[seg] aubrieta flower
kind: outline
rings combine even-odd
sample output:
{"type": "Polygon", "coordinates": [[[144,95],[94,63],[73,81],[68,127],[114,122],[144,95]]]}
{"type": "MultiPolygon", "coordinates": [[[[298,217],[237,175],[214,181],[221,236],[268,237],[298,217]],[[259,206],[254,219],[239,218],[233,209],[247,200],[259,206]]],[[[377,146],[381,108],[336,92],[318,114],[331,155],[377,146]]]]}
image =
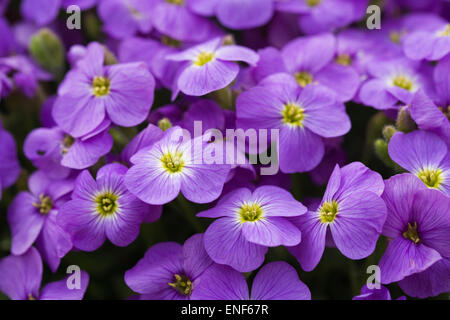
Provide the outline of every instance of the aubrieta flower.
{"type": "MultiPolygon", "coordinates": [[[[290,75],[290,82],[295,83],[302,88],[312,84],[323,86],[333,91],[336,95],[339,101],[347,101],[352,99],[355,95],[358,89],[360,82],[360,77],[354,68],[350,66],[352,61],[350,56],[336,56],[337,50],[336,38],[330,33],[319,34],[319,35],[304,37],[299,37],[292,40],[284,46],[280,53],[274,52],[271,58],[258,64],[257,68],[263,69],[262,74],[268,75],[282,72],[290,75]]],[[[277,76],[273,79],[265,79],[267,85],[277,84],[277,76]]]]}
{"type": "Polygon", "coordinates": [[[411,103],[414,93],[421,89],[427,92],[432,92],[428,78],[424,76],[428,70],[423,66],[416,62],[403,58],[398,58],[385,61],[373,61],[367,65],[367,70],[370,78],[361,86],[359,94],[359,99],[365,104],[381,110],[395,108],[398,102],[405,104],[411,103]]]}
{"type": "MultiPolygon", "coordinates": [[[[429,189],[411,174],[400,174],[392,177],[385,182],[386,187],[382,196],[388,209],[388,216],[383,227],[383,235],[391,239],[385,252],[379,263],[381,283],[386,284],[398,281],[413,274],[426,270],[434,264],[444,258],[450,259],[450,239],[448,235],[450,231],[450,198],[436,190],[429,189]]],[[[448,273],[443,279],[448,278],[448,273]]]]}
{"type": "Polygon", "coordinates": [[[196,11],[191,9],[194,2],[200,2],[197,0],[152,0],[151,16],[153,25],[158,31],[175,39],[183,41],[201,42],[213,38],[211,37],[219,36],[222,32],[212,21],[196,13],[196,11]]]}
{"type": "Polygon", "coordinates": [[[409,296],[420,298],[424,298],[436,296],[443,293],[450,292],[450,259],[444,259],[439,260],[423,271],[411,275],[398,282],[401,289],[409,296]]]}
{"type": "Polygon", "coordinates": [[[26,156],[36,167],[45,172],[51,177],[56,178],[65,178],[71,173],[72,169],[85,169],[95,164],[99,159],[110,151],[113,145],[113,139],[108,132],[110,121],[106,119],[95,130],[79,138],[75,138],[61,130],[59,127],[47,128],[39,128],[32,131],[27,137],[24,144],[24,152],[26,156]]]}
{"type": "Polygon", "coordinates": [[[300,244],[287,249],[296,257],[304,270],[309,271],[313,270],[319,262],[324,252],[328,227],[334,243],[339,250],[347,257],[355,260],[365,258],[373,252],[386,218],[386,207],[380,196],[384,189],[384,184],[381,176],[377,173],[372,171],[359,162],[354,162],[341,168],[336,166],[330,178],[323,198],[317,210],[308,212],[304,215],[289,219],[302,231],[302,240],[300,244]]]}
{"type": "Polygon", "coordinates": [[[115,245],[123,247],[128,245],[135,240],[139,233],[140,227],[148,212],[148,207],[127,190],[125,186],[123,172],[118,172],[116,167],[106,166],[97,173],[96,181],[87,170],[81,172],[76,180],[72,198],[61,207],[57,219],[58,223],[71,235],[73,244],[75,248],[86,251],[93,251],[99,248],[107,238],[115,245]]]}
{"type": "Polygon", "coordinates": [[[368,1],[366,0],[283,0],[279,1],[275,1],[276,9],[287,12],[300,14],[299,23],[301,30],[308,34],[318,33],[328,31],[332,31],[337,28],[345,26],[355,21],[359,20],[364,16],[368,1]]]}
{"type": "Polygon", "coordinates": [[[89,276],[85,271],[81,271],[80,276],[80,288],[69,288],[67,284],[69,279],[64,279],[46,284],[42,289],[41,287],[42,276],[43,270],[42,261],[38,251],[32,247],[27,251],[19,256],[10,255],[0,260],[0,272],[2,276],[0,278],[0,291],[7,295],[11,300],[82,300],[89,282],[89,276]]]}
{"type": "Polygon", "coordinates": [[[430,60],[438,60],[450,53],[450,25],[447,21],[443,20],[440,24],[431,28],[431,30],[423,29],[419,29],[407,35],[403,43],[404,52],[407,57],[413,60],[419,60],[423,59],[430,60]]]}
{"type": "Polygon", "coordinates": [[[311,295],[310,290],[299,278],[296,270],[287,263],[281,262],[272,262],[265,265],[258,271],[253,281],[250,292],[245,278],[241,273],[227,266],[221,265],[214,265],[204,272],[203,278],[196,287],[198,291],[195,296],[198,300],[311,300],[311,295]],[[210,278],[212,281],[205,281],[210,278]]]}
{"type": "Polygon", "coordinates": [[[74,184],[74,180],[51,180],[42,171],[36,171],[29,179],[28,184],[30,192],[22,191],[14,199],[9,208],[7,217],[11,232],[12,239],[11,246],[11,252],[15,255],[20,255],[24,253],[35,243],[43,258],[50,267],[53,272],[59,267],[60,261],[72,248],[71,236],[59,226],[57,222],[57,216],[60,208],[69,198],[69,196],[73,189],[74,184]]]}
{"type": "Polygon", "coordinates": [[[108,35],[119,39],[128,37],[140,32],[145,34],[150,32],[152,28],[152,21],[151,17],[152,5],[152,0],[111,0],[107,1],[100,1],[98,8],[98,12],[100,19],[104,22],[103,29],[108,35]]]}
{"type": "Polygon", "coordinates": [[[439,107],[420,89],[414,96],[409,109],[412,118],[416,123],[420,129],[432,132],[436,134],[446,142],[448,147],[450,147],[450,124],[449,120],[450,114],[450,91],[448,99],[449,106],[445,107],[439,107]]]}
{"type": "Polygon", "coordinates": [[[190,201],[198,203],[206,203],[216,200],[220,195],[231,166],[224,164],[208,164],[203,162],[203,156],[208,150],[206,137],[202,136],[191,139],[184,136],[183,128],[176,126],[165,131],[163,137],[151,146],[141,150],[131,158],[131,162],[134,164],[126,174],[125,183],[131,192],[144,202],[155,205],[168,203],[177,197],[180,192],[190,201]]]}
{"type": "MultiPolygon", "coordinates": [[[[375,288],[369,289],[367,285],[365,285],[361,288],[361,292],[360,295],[353,297],[352,301],[353,300],[392,300],[391,297],[389,290],[385,287],[379,284],[380,288],[375,288]]],[[[406,297],[402,296],[402,297],[397,298],[397,300],[406,300],[406,297]]]]}
{"type": "Polygon", "coordinates": [[[242,1],[230,0],[191,0],[192,4],[193,10],[199,11],[203,9],[206,13],[206,14],[214,12],[221,24],[227,28],[240,30],[241,29],[248,29],[261,26],[269,22],[272,17],[274,10],[274,0],[246,0],[242,1]]]}
{"type": "Polygon", "coordinates": [[[186,240],[183,246],[174,242],[166,242],[157,244],[153,246],[146,252],[144,257],[131,269],[126,272],[124,277],[127,285],[134,291],[140,294],[139,299],[148,300],[181,300],[190,299],[194,300],[197,295],[202,296],[202,290],[197,286],[199,282],[215,282],[220,281],[222,276],[218,278],[209,277],[204,279],[203,274],[214,264],[205,251],[203,244],[203,234],[196,234],[186,240]]]}
{"type": "Polygon", "coordinates": [[[17,179],[19,175],[20,171],[20,165],[18,161],[16,148],[16,144],[13,138],[10,133],[4,130],[0,121],[0,200],[2,195],[2,189],[5,189],[12,185],[17,179]]]}
{"type": "Polygon", "coordinates": [[[103,66],[105,53],[103,47],[97,43],[93,43],[88,46],[86,54],[77,64],[75,68],[68,72],[58,91],[58,96],[53,109],[53,117],[60,128],[74,137],[80,137],[91,132],[100,125],[105,118],[118,125],[128,127],[137,125],[146,119],[153,102],[155,80],[144,63],[132,63],[103,66]]]}
{"type": "Polygon", "coordinates": [[[47,24],[51,22],[56,18],[61,7],[66,8],[74,4],[84,10],[88,9],[92,7],[99,1],[102,3],[104,2],[108,2],[110,1],[90,0],[42,0],[38,1],[32,0],[23,0],[21,6],[21,13],[23,17],[29,20],[38,25],[43,25],[47,24]]]}
{"type": "Polygon", "coordinates": [[[322,159],[325,152],[323,138],[342,136],[350,130],[351,122],[345,111],[345,106],[337,100],[333,92],[321,86],[311,85],[302,88],[290,82],[287,75],[278,74],[273,76],[281,75],[276,86],[267,85],[254,87],[240,94],[236,103],[237,127],[245,129],[279,129],[279,161],[281,171],[285,173],[302,172],[309,171],[317,166],[322,159]]]}
{"type": "Polygon", "coordinates": [[[300,242],[302,235],[299,229],[292,224],[287,218],[303,215],[307,210],[300,202],[296,201],[288,191],[274,186],[262,186],[253,191],[246,188],[237,189],[223,196],[214,208],[198,213],[197,217],[219,218],[210,225],[206,231],[204,237],[205,248],[208,254],[216,263],[228,265],[241,272],[253,271],[263,263],[268,247],[274,247],[282,245],[293,246],[300,242]]]}
{"type": "Polygon", "coordinates": [[[187,61],[180,72],[177,82],[179,90],[188,95],[199,96],[221,89],[227,86],[235,79],[238,74],[240,69],[236,61],[241,61],[251,65],[255,65],[259,58],[255,52],[245,47],[234,45],[222,45],[222,38],[219,37],[188,49],[182,52],[168,55],[167,59],[174,61],[187,61]]]}
{"type": "Polygon", "coordinates": [[[391,159],[406,170],[410,172],[420,179],[427,187],[439,190],[450,197],[450,156],[447,145],[443,140],[433,133],[420,130],[415,131],[408,133],[397,132],[391,139],[388,147],[389,155],[391,159]]]}

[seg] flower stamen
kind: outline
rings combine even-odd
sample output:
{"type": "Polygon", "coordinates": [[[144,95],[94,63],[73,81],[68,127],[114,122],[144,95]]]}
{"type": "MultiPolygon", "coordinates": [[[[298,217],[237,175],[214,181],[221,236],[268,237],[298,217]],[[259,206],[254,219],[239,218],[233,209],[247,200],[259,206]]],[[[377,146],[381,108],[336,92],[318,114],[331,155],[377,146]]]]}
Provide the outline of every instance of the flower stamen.
{"type": "Polygon", "coordinates": [[[51,211],[53,207],[53,203],[52,199],[49,196],[42,194],[39,197],[39,202],[37,203],[33,203],[33,206],[39,209],[39,212],[44,215],[48,215],[50,211],[51,211]]]}
{"type": "Polygon", "coordinates": [[[167,153],[160,159],[163,165],[164,169],[165,169],[170,173],[177,173],[181,172],[184,166],[184,162],[182,159],[182,154],[180,153],[170,154],[172,153],[167,153]]]}
{"type": "Polygon", "coordinates": [[[310,73],[305,71],[300,71],[302,72],[296,72],[294,75],[294,77],[299,85],[299,86],[304,87],[307,85],[312,83],[313,81],[313,77],[310,73]]]}
{"type": "Polygon", "coordinates": [[[440,169],[423,169],[417,173],[417,175],[428,187],[433,188],[438,188],[440,185],[442,181],[442,175],[443,171],[440,169]]]}
{"type": "Polygon", "coordinates": [[[298,105],[294,103],[289,103],[284,106],[283,112],[282,110],[283,123],[289,125],[303,127],[303,123],[305,116],[305,110],[298,105]]]}
{"type": "Polygon", "coordinates": [[[110,90],[110,87],[111,83],[109,79],[105,77],[99,76],[95,76],[92,83],[93,93],[95,96],[100,97],[104,96],[109,94],[110,90]]]}
{"type": "Polygon", "coordinates": [[[420,239],[418,232],[418,227],[417,222],[414,222],[414,225],[411,225],[411,223],[408,223],[408,225],[407,230],[403,233],[403,237],[408,240],[410,240],[415,244],[419,243],[420,239]]]}
{"type": "Polygon", "coordinates": [[[202,66],[212,61],[215,57],[215,56],[213,52],[209,52],[201,51],[196,58],[193,63],[194,65],[198,66],[202,66]]]}
{"type": "Polygon", "coordinates": [[[241,223],[250,222],[255,222],[261,219],[263,213],[263,209],[260,205],[256,203],[251,203],[253,204],[244,204],[239,210],[239,215],[241,223]]]}
{"type": "Polygon", "coordinates": [[[330,223],[334,221],[338,212],[338,203],[334,200],[330,202],[324,202],[320,208],[319,211],[319,217],[322,223],[330,223]]]}
{"type": "Polygon", "coordinates": [[[190,296],[192,292],[193,286],[193,285],[190,279],[186,276],[185,275],[181,276],[179,274],[175,274],[174,276],[175,280],[173,283],[168,283],[169,286],[175,289],[180,293],[183,295],[190,296]]]}

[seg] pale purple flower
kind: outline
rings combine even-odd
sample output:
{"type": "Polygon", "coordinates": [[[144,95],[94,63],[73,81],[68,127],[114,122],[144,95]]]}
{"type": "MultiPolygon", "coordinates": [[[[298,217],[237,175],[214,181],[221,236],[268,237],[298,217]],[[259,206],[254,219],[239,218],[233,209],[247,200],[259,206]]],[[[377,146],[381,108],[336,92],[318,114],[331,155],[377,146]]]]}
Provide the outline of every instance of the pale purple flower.
{"type": "Polygon", "coordinates": [[[15,198],[9,207],[7,216],[12,238],[11,247],[12,254],[17,255],[23,254],[35,243],[43,258],[54,273],[57,269],[61,260],[72,248],[71,236],[63,230],[57,223],[57,217],[60,207],[68,200],[73,189],[74,181],[70,179],[64,180],[51,180],[42,171],[37,171],[31,175],[28,182],[29,192],[25,191],[20,192],[15,198]]]}
{"type": "Polygon", "coordinates": [[[427,187],[439,190],[450,197],[450,156],[447,145],[443,140],[433,133],[419,130],[409,133],[397,132],[391,139],[388,147],[389,155],[394,162],[413,174],[423,182],[427,187]]]}
{"type": "Polygon", "coordinates": [[[60,209],[57,219],[58,223],[71,235],[74,247],[86,251],[93,251],[99,248],[107,238],[115,245],[123,247],[128,245],[136,239],[139,233],[140,226],[146,217],[149,209],[147,205],[139,200],[126,189],[124,182],[124,174],[115,167],[107,167],[99,171],[95,181],[87,170],[81,172],[76,181],[72,199],[64,204],[60,209]]]}
{"type": "Polygon", "coordinates": [[[253,51],[245,47],[234,45],[222,45],[222,38],[217,38],[188,49],[180,53],[175,53],[167,56],[167,59],[174,61],[186,61],[179,75],[177,82],[179,90],[188,95],[197,96],[201,96],[213,91],[221,89],[229,85],[235,79],[239,72],[240,68],[236,61],[241,61],[253,65],[258,61],[258,55],[253,51]]]}
{"type": "MultiPolygon", "coordinates": [[[[415,177],[410,174],[400,174],[392,177],[385,182],[386,186],[382,197],[387,206],[388,214],[383,230],[383,235],[391,239],[385,252],[379,263],[381,283],[386,284],[401,280],[411,275],[424,271],[443,258],[450,259],[450,239],[448,235],[450,231],[450,199],[442,193],[436,190],[429,189],[415,177]]],[[[441,281],[448,281],[448,274],[445,274],[441,281]]]]}
{"type": "Polygon", "coordinates": [[[290,219],[302,231],[302,240],[300,244],[287,249],[296,257],[304,270],[309,271],[313,270],[319,262],[323,254],[325,247],[327,233],[330,229],[333,242],[342,254],[351,259],[358,260],[369,256],[374,250],[386,218],[386,207],[380,196],[384,188],[382,177],[377,173],[372,171],[359,162],[354,162],[341,168],[336,166],[330,178],[323,198],[317,210],[309,211],[304,215],[290,219]]]}
{"type": "Polygon", "coordinates": [[[0,260],[0,272],[2,276],[0,278],[0,291],[7,295],[11,300],[82,300],[89,282],[89,276],[85,271],[81,271],[80,276],[80,287],[71,289],[67,284],[70,283],[70,279],[63,279],[59,281],[49,283],[41,288],[42,275],[43,271],[42,261],[38,251],[32,247],[27,251],[19,256],[10,255],[0,260]]]}
{"type": "Polygon", "coordinates": [[[190,201],[198,203],[208,203],[218,198],[222,191],[223,185],[230,169],[230,165],[213,163],[208,164],[203,160],[209,149],[206,136],[192,138],[183,136],[185,132],[179,127],[175,126],[165,131],[164,136],[151,146],[141,150],[130,159],[133,164],[126,176],[125,182],[129,190],[144,202],[155,205],[168,203],[177,197],[180,192],[190,201]]]}
{"type": "Polygon", "coordinates": [[[75,68],[68,72],[58,91],[58,96],[53,109],[53,116],[59,127],[74,137],[80,137],[91,132],[106,119],[120,126],[131,127],[143,122],[148,116],[153,100],[155,82],[146,65],[142,63],[132,63],[103,66],[104,60],[104,49],[99,43],[93,43],[88,46],[86,55],[77,64],[75,68]]]}
{"type": "Polygon", "coordinates": [[[254,279],[250,290],[244,277],[241,273],[227,266],[221,265],[214,265],[205,272],[203,277],[197,286],[197,290],[193,296],[197,299],[202,300],[311,300],[311,295],[310,290],[299,278],[296,270],[291,266],[285,262],[272,262],[265,265],[259,270],[254,279]]]}
{"type": "Polygon", "coordinates": [[[214,208],[198,213],[197,217],[219,218],[210,225],[204,235],[205,248],[209,255],[216,263],[228,265],[241,272],[253,271],[263,263],[268,247],[274,247],[282,245],[293,246],[300,242],[302,235],[299,229],[286,218],[299,216],[305,213],[306,209],[300,202],[296,201],[288,191],[274,186],[262,186],[254,191],[244,188],[235,190],[222,197],[214,208]]]}

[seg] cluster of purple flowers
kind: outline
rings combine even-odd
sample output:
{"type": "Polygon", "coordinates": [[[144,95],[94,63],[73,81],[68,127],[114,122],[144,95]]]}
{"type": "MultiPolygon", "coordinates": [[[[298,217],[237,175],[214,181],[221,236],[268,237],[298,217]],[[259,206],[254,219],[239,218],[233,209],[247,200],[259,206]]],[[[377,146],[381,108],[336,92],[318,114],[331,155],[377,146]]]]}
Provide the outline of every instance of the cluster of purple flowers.
{"type": "Polygon", "coordinates": [[[81,286],[72,290],[65,279],[47,284],[40,290],[44,262],[55,273],[71,251],[96,251],[108,240],[116,247],[126,247],[138,238],[143,224],[158,221],[168,204],[178,202],[203,204],[197,212],[180,212],[197,226],[210,221],[182,244],[171,242],[154,243],[132,269],[123,270],[125,284],[138,294],[136,299],[271,299],[310,300],[315,284],[301,282],[296,268],[284,261],[268,261],[266,254],[275,247],[284,246],[306,273],[314,270],[321,260],[326,247],[334,247],[346,258],[359,261],[372,255],[380,242],[388,243],[379,262],[378,289],[365,284],[354,300],[392,299],[386,284],[397,283],[407,296],[425,298],[450,291],[450,28],[446,1],[390,1],[383,9],[382,28],[368,31],[364,19],[369,0],[21,0],[19,11],[23,19],[9,21],[6,14],[13,4],[0,0],[0,99],[8,104],[15,94],[39,101],[40,123],[20,142],[0,124],[0,192],[14,185],[14,197],[7,200],[7,220],[11,236],[10,255],[0,259],[0,291],[12,299],[82,299],[90,281],[87,272],[81,272],[81,286]],[[369,134],[375,135],[368,152],[379,157],[391,173],[383,176],[344,152],[345,137],[354,127],[346,109],[350,103],[367,112],[376,110],[384,122],[369,134]],[[230,131],[278,131],[279,139],[271,136],[267,150],[255,150],[249,140],[218,139],[214,132],[224,134],[230,131]],[[94,21],[78,30],[68,30],[57,14],[75,4],[94,21]],[[293,197],[291,182],[301,174],[316,188],[324,187],[322,197],[293,197]],[[252,163],[249,159],[265,151],[277,155],[280,172],[266,177],[258,171],[268,163],[252,163]],[[245,158],[244,163],[209,163],[205,159],[220,148],[234,151],[233,155],[221,154],[218,158],[228,160],[236,154],[245,158]],[[101,27],[103,40],[83,33],[94,23],[101,27]],[[37,169],[31,173],[21,168],[28,161],[37,169]],[[195,122],[201,122],[202,130],[197,137],[195,122]]]}

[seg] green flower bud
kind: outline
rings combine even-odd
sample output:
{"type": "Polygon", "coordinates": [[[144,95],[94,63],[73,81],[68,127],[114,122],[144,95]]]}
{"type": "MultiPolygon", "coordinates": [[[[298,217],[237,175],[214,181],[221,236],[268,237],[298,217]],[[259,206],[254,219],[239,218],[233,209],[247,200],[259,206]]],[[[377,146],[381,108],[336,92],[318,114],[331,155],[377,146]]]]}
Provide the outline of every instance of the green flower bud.
{"type": "Polygon", "coordinates": [[[396,122],[397,129],[405,133],[413,131],[417,129],[417,127],[414,121],[411,117],[409,110],[407,106],[403,107],[399,110],[396,122]]]}
{"type": "Polygon", "coordinates": [[[54,76],[56,80],[60,80],[63,76],[65,65],[65,50],[61,41],[57,35],[47,28],[43,28],[37,33],[32,36],[29,45],[29,51],[31,55],[40,66],[54,76]]]}

